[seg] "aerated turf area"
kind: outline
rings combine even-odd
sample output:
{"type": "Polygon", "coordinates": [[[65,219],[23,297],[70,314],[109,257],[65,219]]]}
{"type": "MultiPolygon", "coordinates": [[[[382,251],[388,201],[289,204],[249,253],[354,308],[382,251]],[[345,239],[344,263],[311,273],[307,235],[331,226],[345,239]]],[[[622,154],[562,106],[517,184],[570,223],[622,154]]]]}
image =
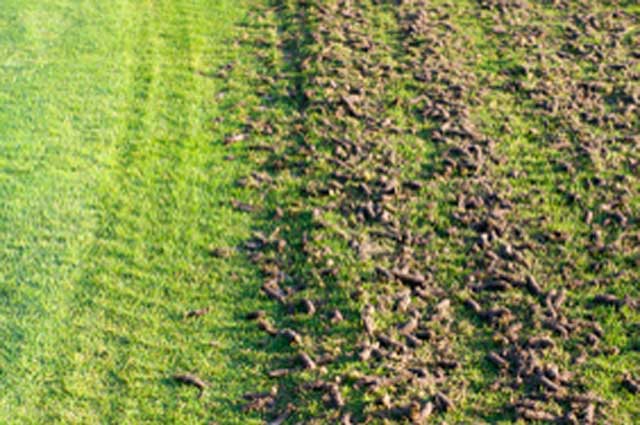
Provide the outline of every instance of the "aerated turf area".
{"type": "Polygon", "coordinates": [[[251,21],[276,15],[274,25],[280,32],[282,64],[272,61],[272,79],[263,79],[267,102],[249,123],[254,139],[269,147],[270,155],[256,154],[256,163],[271,174],[242,181],[261,190],[263,214],[275,220],[246,245],[250,259],[263,271],[262,292],[280,306],[280,314],[257,313],[251,317],[274,343],[290,345],[273,357],[270,377],[279,383],[278,391],[247,395],[247,409],[261,411],[276,421],[311,423],[636,423],[638,419],[639,260],[639,92],[638,6],[628,2],[382,1],[280,1],[251,21]],[[298,113],[278,119],[273,116],[273,99],[297,102],[298,113]]]}
{"type": "Polygon", "coordinates": [[[293,0],[94,2],[8,0],[0,14],[0,201],[0,279],[0,423],[252,423],[287,424],[504,423],[628,424],[640,422],[640,11],[635,1],[527,0],[293,0]]]}

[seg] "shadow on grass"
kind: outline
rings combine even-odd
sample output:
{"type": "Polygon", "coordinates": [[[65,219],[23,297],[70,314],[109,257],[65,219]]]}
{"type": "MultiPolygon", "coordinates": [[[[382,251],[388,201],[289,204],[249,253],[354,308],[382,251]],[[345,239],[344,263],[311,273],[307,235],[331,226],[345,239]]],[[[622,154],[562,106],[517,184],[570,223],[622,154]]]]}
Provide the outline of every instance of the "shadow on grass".
{"type": "MultiPolygon", "coordinates": [[[[271,0],[265,8],[256,10],[240,24],[250,36],[244,42],[259,60],[258,67],[263,74],[254,83],[255,93],[260,96],[260,104],[249,118],[251,122],[265,122],[275,127],[273,133],[254,137],[242,147],[236,161],[260,164],[255,171],[275,176],[286,170],[296,174],[300,164],[299,146],[304,144],[304,135],[297,130],[301,126],[300,117],[306,106],[302,90],[304,79],[299,71],[302,57],[300,50],[309,39],[299,9],[291,9],[284,0],[271,0]],[[274,43],[264,40],[262,35],[269,12],[275,16],[278,37],[274,43]],[[254,143],[268,142],[267,148],[256,149],[254,143]]],[[[215,328],[220,334],[237,335],[233,346],[220,353],[231,360],[231,368],[252,369],[257,376],[255,381],[263,384],[261,388],[248,388],[253,391],[267,390],[271,383],[267,377],[268,370],[293,367],[291,360],[296,352],[282,337],[271,337],[258,329],[256,323],[246,320],[247,313],[258,307],[266,312],[269,319],[276,323],[278,328],[292,326],[290,307],[267,299],[261,288],[265,275],[250,257],[259,253],[240,244],[239,265],[247,274],[230,293],[236,306],[232,325],[215,328]],[[263,364],[253,364],[258,358],[263,364]]],[[[275,189],[267,188],[243,192],[243,197],[258,207],[254,217],[254,232],[268,236],[280,228],[284,229],[278,236],[290,243],[284,256],[289,264],[287,271],[294,270],[303,273],[307,259],[303,248],[302,235],[313,229],[311,214],[307,211],[293,212],[289,211],[279,220],[273,220],[277,209],[287,202],[303,201],[303,189],[295,178],[293,183],[275,189]]],[[[212,400],[225,410],[241,417],[246,417],[243,400],[224,397],[220,391],[212,400]]],[[[292,286],[304,285],[304,276],[286,276],[286,283],[292,286]]],[[[236,116],[235,105],[228,105],[222,109],[223,116],[236,116]]],[[[227,194],[236,190],[233,182],[227,187],[220,188],[227,194]]],[[[237,122],[237,128],[249,129],[247,123],[237,122]]],[[[276,416],[283,406],[284,402],[272,412],[276,416]]],[[[295,385],[292,379],[288,384],[295,385]]],[[[173,385],[170,380],[166,384],[173,385]]]]}

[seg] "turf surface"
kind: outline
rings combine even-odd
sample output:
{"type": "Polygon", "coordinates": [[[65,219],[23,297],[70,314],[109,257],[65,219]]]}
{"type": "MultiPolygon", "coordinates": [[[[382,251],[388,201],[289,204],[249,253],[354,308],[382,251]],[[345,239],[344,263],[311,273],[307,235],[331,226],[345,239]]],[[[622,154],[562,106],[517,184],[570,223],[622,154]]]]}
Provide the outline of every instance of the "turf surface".
{"type": "Polygon", "coordinates": [[[242,392],[252,388],[256,358],[244,345],[252,335],[238,319],[241,300],[248,309],[255,301],[243,300],[254,277],[239,257],[221,261],[208,256],[208,246],[232,246],[248,236],[250,221],[228,207],[230,197],[243,197],[231,184],[246,167],[242,162],[223,159],[230,151],[219,142],[241,114],[233,105],[245,98],[250,88],[240,72],[225,98],[220,94],[223,82],[208,75],[238,57],[250,62],[252,57],[235,40],[251,0],[141,1],[6,0],[0,8],[0,264],[0,423],[200,423],[213,418],[225,423],[242,423],[232,405],[242,392]],[[193,388],[176,386],[169,377],[180,371],[195,372],[212,384],[201,400],[193,388]],[[193,321],[182,318],[186,310],[212,306],[209,314],[193,321]],[[211,120],[224,114],[227,120],[212,131],[211,120]]]}
{"type": "Polygon", "coordinates": [[[638,126],[638,115],[619,110],[637,87],[637,57],[630,54],[638,35],[638,6],[621,0],[623,31],[608,29],[613,2],[462,0],[458,1],[290,0],[47,0],[4,0],[0,9],[0,371],[0,423],[257,423],[288,411],[303,424],[410,416],[417,405],[447,423],[513,423],[538,409],[560,421],[588,417],[584,406],[538,404],[540,369],[526,376],[525,386],[487,360],[490,350],[516,362],[529,358],[578,373],[579,381],[566,387],[598,397],[597,419],[632,424],[639,416],[637,396],[621,387],[625,372],[638,373],[638,284],[638,225],[637,146],[625,140],[638,126]],[[398,326],[408,319],[402,299],[420,313],[421,349],[387,342],[379,334],[404,341],[398,326]],[[479,235],[473,224],[490,216],[491,199],[504,199],[511,212],[496,219],[507,231],[479,235]],[[403,299],[403,280],[388,274],[397,268],[424,273],[430,284],[403,299]],[[485,314],[495,304],[511,308],[505,323],[486,323],[464,303],[475,298],[485,314]],[[576,332],[571,338],[556,335],[539,320],[545,307],[576,332]],[[492,283],[500,267],[508,271],[514,287],[488,294],[470,278],[492,283]],[[199,398],[197,389],[174,382],[173,374],[193,372],[210,384],[199,398]],[[525,358],[530,336],[553,336],[555,348],[525,358]],[[263,395],[249,412],[242,409],[242,394],[278,386],[278,396],[263,395]],[[263,308],[275,338],[243,319],[247,312],[263,308]],[[585,84],[607,78],[602,96],[575,101],[585,84]],[[546,297],[520,290],[524,272],[536,274],[546,297]],[[626,305],[592,307],[589,300],[602,293],[614,293],[626,305]],[[512,246],[523,252],[525,268],[508,262],[512,246]],[[585,160],[582,147],[602,143],[595,135],[610,139],[585,160]],[[509,320],[524,326],[521,334],[507,340],[509,320]],[[366,207],[365,200],[390,204],[387,214],[366,207]],[[619,61],[628,61],[629,84],[618,75],[619,61]],[[282,329],[297,329],[299,338],[289,345],[282,329]],[[599,322],[598,336],[584,335],[591,320],[599,322]],[[266,301],[265,281],[280,304],[266,301]],[[189,310],[207,309],[201,317],[184,317],[189,310]],[[625,213],[624,224],[610,219],[612,212],[625,213]],[[334,307],[342,310],[343,320],[330,320],[334,307]],[[266,379],[268,371],[285,373],[283,379],[266,379]],[[362,328],[373,314],[375,332],[362,328]],[[362,385],[368,378],[394,384],[362,385]],[[603,236],[611,249],[593,246],[603,236]],[[580,349],[589,355],[578,365],[580,349]],[[598,53],[608,66],[594,63],[598,53]],[[301,368],[301,353],[311,361],[301,368]]]}

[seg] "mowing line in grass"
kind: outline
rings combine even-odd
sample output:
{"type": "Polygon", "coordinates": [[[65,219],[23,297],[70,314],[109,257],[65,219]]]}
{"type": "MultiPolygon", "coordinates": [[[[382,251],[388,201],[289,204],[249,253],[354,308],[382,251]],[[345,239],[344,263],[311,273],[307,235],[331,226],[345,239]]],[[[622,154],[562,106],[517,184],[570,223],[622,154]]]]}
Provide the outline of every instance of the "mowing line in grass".
{"type": "Polygon", "coordinates": [[[257,384],[255,332],[239,320],[238,305],[255,308],[261,304],[248,289],[255,278],[241,258],[217,259],[209,256],[209,246],[232,248],[249,235],[251,219],[229,208],[229,200],[246,196],[232,184],[240,172],[249,170],[244,162],[224,160],[229,151],[221,142],[226,133],[234,131],[243,112],[232,106],[251,97],[252,89],[243,73],[232,73],[227,83],[208,77],[231,60],[252,68],[250,47],[233,42],[242,35],[241,23],[247,11],[260,1],[120,1],[108,2],[55,0],[49,2],[8,0],[0,8],[0,100],[0,190],[1,276],[0,322],[0,423],[202,423],[213,418],[223,423],[251,423],[251,418],[238,419],[237,398],[257,384]],[[170,377],[177,372],[194,372],[212,384],[200,400],[191,388],[177,385],[170,377]],[[184,318],[186,310],[209,307],[209,314],[191,321],[184,318]],[[212,121],[219,117],[226,120],[212,132],[212,121]],[[228,85],[225,98],[218,94],[228,85]]]}

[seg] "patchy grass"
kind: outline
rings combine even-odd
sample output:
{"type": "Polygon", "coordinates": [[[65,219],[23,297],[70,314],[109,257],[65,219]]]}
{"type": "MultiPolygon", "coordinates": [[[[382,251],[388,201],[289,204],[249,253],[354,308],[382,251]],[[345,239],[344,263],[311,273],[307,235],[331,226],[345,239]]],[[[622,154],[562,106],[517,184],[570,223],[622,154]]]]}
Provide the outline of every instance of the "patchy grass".
{"type": "MultiPolygon", "coordinates": [[[[393,282],[380,282],[372,272],[374,265],[386,265],[384,254],[377,263],[357,258],[350,242],[367,239],[367,226],[358,223],[349,201],[358,202],[349,184],[359,179],[372,181],[387,171],[374,162],[364,164],[356,154],[346,156],[355,170],[343,170],[330,160],[339,155],[336,139],[345,138],[365,147],[378,133],[363,134],[365,119],[348,121],[339,107],[332,111],[331,96],[362,87],[369,88],[366,99],[381,100],[386,106],[375,113],[386,114],[400,126],[399,137],[388,135],[384,148],[404,160],[399,176],[422,179],[426,185],[418,198],[395,206],[407,210],[401,225],[416,234],[428,235],[428,246],[409,251],[416,268],[429,268],[435,285],[455,302],[455,331],[451,331],[448,347],[453,349],[462,367],[450,373],[456,408],[441,417],[451,423],[471,423],[481,419],[493,423],[512,423],[517,419],[513,401],[529,395],[533,389],[524,385],[492,385],[505,376],[486,359],[487,352],[501,349],[500,332],[482,323],[461,301],[475,295],[466,278],[491,267],[474,248],[479,234],[456,216],[461,211],[456,199],[475,193],[483,197],[483,188],[464,188],[465,181],[486,183],[492,192],[514,202],[506,222],[514,226],[512,238],[533,241],[526,268],[513,273],[535,273],[547,290],[567,289],[566,315],[573,320],[597,320],[603,328],[603,345],[617,347],[620,352],[594,349],[584,366],[571,365],[571,356],[577,356],[581,336],[558,344],[558,349],[544,356],[544,361],[581,374],[579,387],[607,400],[604,416],[616,411],[615,423],[628,423],[637,413],[634,397],[619,388],[623,372],[638,370],[637,350],[628,343],[636,335],[637,312],[590,309],[589,302],[596,294],[608,291],[635,296],[635,270],[627,270],[635,251],[621,250],[612,255],[606,271],[594,274],[590,269],[601,259],[590,251],[590,232],[595,228],[583,222],[584,210],[568,201],[566,187],[575,189],[594,175],[594,170],[583,169],[579,159],[552,145],[553,136],[564,133],[573,119],[579,119],[579,109],[572,116],[542,117],[534,100],[525,98],[526,90],[509,91],[505,83],[516,81],[517,66],[533,66],[532,81],[521,81],[525,85],[551,82],[559,95],[568,95],[561,83],[564,72],[572,82],[602,77],[590,72],[588,65],[553,60],[565,40],[559,34],[572,10],[562,13],[531,2],[531,8],[515,9],[505,14],[530,13],[534,24],[543,26],[548,37],[543,42],[527,45],[512,35],[500,36],[494,28],[501,15],[496,9],[482,12],[479,1],[429,2],[430,6],[443,3],[453,29],[442,35],[434,31],[421,48],[426,51],[437,50],[452,61],[452,77],[443,87],[466,85],[469,119],[494,141],[496,161],[487,161],[478,177],[472,172],[439,179],[438,172],[447,147],[431,138],[431,131],[441,125],[402,109],[420,94],[437,99],[439,87],[412,81],[411,71],[397,79],[387,78],[384,87],[375,87],[376,80],[385,78],[372,72],[361,75],[351,61],[368,70],[367,61],[382,63],[406,55],[406,63],[419,57],[420,49],[402,53],[393,13],[398,5],[363,1],[346,8],[345,16],[364,15],[366,24],[343,31],[330,26],[342,18],[332,16],[315,28],[319,8],[301,1],[276,2],[285,13],[280,14],[282,29],[298,42],[300,69],[282,69],[292,92],[304,90],[309,100],[299,121],[273,120],[283,128],[302,128],[300,149],[291,148],[290,169],[282,166],[280,151],[272,162],[277,178],[266,199],[269,208],[290,206],[290,220],[268,226],[265,235],[278,226],[290,249],[284,254],[267,250],[262,264],[266,270],[276,267],[292,276],[282,286],[303,282],[289,301],[304,298],[319,300],[325,310],[340,306],[347,320],[330,329],[321,313],[313,317],[294,316],[282,311],[274,318],[279,327],[297,329],[304,337],[301,347],[285,348],[272,359],[273,368],[290,366],[297,351],[342,353],[325,371],[296,371],[281,381],[289,390],[280,403],[293,402],[298,408],[297,419],[315,418],[320,423],[329,423],[347,410],[359,418],[367,408],[375,411],[384,393],[397,403],[406,402],[413,389],[399,385],[373,394],[355,388],[352,381],[361,374],[382,374],[391,361],[359,362],[355,354],[362,325],[358,313],[366,305],[400,290],[393,282]],[[339,382],[347,406],[333,412],[323,407],[321,392],[301,391],[304,382],[315,379],[339,382]],[[391,54],[360,53],[343,40],[360,33],[370,35],[391,54]],[[301,42],[299,29],[289,27],[293,15],[315,36],[301,42]],[[552,231],[568,235],[568,243],[537,243],[552,231]],[[328,189],[337,169],[346,173],[344,188],[328,189]],[[569,160],[579,169],[577,174],[561,171],[554,161],[569,160]],[[632,277],[599,284],[592,279],[627,273],[632,277]],[[540,49],[549,55],[550,75],[545,73],[545,63],[534,56],[540,49]],[[309,232],[306,249],[300,249],[301,229],[309,232]],[[308,226],[313,207],[326,210],[308,226]],[[320,272],[335,265],[333,277],[320,278],[320,272]],[[462,71],[469,81],[457,76],[455,71],[462,71]],[[314,54],[324,51],[324,61],[314,54]],[[432,41],[450,39],[440,45],[432,41]],[[335,84],[324,84],[333,77],[335,84]]],[[[508,303],[524,325],[522,342],[532,333],[548,333],[524,307],[539,302],[525,292],[507,291],[504,295],[486,296],[485,302],[508,303]]],[[[402,318],[383,312],[376,317],[378,327],[390,329],[402,318]]],[[[504,20],[524,35],[531,31],[529,19],[513,19],[509,16],[504,20]]],[[[591,201],[607,192],[584,189],[578,195],[591,201]]],[[[294,145],[295,136],[273,136],[273,144],[294,145]]],[[[416,388],[414,397],[429,401],[430,391],[416,388]]],[[[613,160],[607,174],[620,173],[632,178],[627,169],[615,169],[613,160]]],[[[630,216],[637,216],[637,196],[629,204],[630,216]]],[[[427,66],[440,58],[435,53],[426,55],[427,66]]],[[[429,346],[420,355],[428,362],[429,346]]],[[[593,125],[593,135],[606,130],[593,125]]],[[[337,1],[322,4],[330,9],[337,1]]],[[[637,119],[628,122],[637,128],[637,119]]]]}

